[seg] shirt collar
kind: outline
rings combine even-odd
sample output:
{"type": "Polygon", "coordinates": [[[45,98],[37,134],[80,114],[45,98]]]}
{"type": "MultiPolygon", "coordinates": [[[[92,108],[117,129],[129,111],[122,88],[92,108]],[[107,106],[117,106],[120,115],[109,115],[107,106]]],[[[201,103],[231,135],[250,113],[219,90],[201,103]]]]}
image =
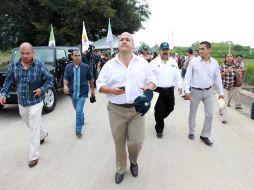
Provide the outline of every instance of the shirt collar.
{"type": "MultiPolygon", "coordinates": [[[[18,59],[20,60],[16,62],[16,65],[24,69],[23,65],[21,63],[21,59],[18,59]]],[[[35,60],[34,58],[32,62],[29,66],[28,69],[34,66],[35,66],[35,60]]]]}
{"type": "Polygon", "coordinates": [[[207,62],[212,62],[211,57],[209,57],[208,61],[205,61],[203,58],[199,57],[200,59],[200,61],[207,62]]]}
{"type": "MultiPolygon", "coordinates": [[[[132,58],[130,62],[130,63],[139,58],[138,57],[138,56],[133,53],[132,54],[132,58]]],[[[114,59],[118,62],[121,63],[122,63],[119,58],[119,54],[117,54],[114,59]]]]}

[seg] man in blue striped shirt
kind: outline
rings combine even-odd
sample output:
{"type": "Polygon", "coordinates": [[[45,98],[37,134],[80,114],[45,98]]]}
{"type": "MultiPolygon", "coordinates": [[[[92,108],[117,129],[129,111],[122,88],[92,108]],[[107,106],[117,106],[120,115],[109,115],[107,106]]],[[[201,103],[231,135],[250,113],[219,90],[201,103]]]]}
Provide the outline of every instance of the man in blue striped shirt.
{"type": "Polygon", "coordinates": [[[49,72],[43,63],[38,60],[34,59],[34,53],[32,45],[26,42],[21,44],[19,49],[20,53],[20,60],[16,62],[10,64],[8,69],[6,78],[0,93],[0,104],[6,104],[6,97],[12,85],[16,85],[17,89],[18,102],[19,106],[19,111],[22,118],[30,130],[30,140],[29,163],[29,167],[33,167],[38,163],[39,153],[39,147],[41,142],[41,145],[48,134],[45,128],[41,127],[41,117],[43,104],[44,94],[48,88],[53,86],[53,76],[49,72]]]}
{"type": "Polygon", "coordinates": [[[87,64],[81,62],[81,57],[80,50],[76,49],[78,50],[73,50],[71,57],[72,57],[73,61],[73,62],[68,64],[65,68],[64,77],[64,93],[70,96],[75,110],[76,112],[76,136],[79,138],[83,137],[82,136],[82,128],[84,124],[84,114],[83,110],[86,98],[88,97],[89,88],[88,83],[89,83],[91,90],[91,97],[95,96],[94,84],[92,75],[90,70],[87,64]]]}

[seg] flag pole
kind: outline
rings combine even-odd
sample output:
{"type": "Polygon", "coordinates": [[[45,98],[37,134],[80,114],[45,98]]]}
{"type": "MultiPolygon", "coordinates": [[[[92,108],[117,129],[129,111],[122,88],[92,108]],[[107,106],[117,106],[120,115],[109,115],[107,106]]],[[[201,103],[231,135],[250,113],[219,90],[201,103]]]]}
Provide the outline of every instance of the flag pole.
{"type": "Polygon", "coordinates": [[[109,17],[108,27],[107,40],[106,41],[109,45],[111,52],[111,57],[113,54],[113,36],[111,26],[110,19],[109,17]]]}

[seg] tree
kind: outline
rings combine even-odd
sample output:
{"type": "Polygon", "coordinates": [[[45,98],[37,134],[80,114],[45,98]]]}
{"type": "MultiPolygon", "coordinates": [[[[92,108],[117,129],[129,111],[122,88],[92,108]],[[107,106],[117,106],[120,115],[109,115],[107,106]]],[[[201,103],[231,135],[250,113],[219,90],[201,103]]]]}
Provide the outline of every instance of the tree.
{"type": "Polygon", "coordinates": [[[0,8],[0,48],[3,49],[11,48],[18,45],[22,42],[27,41],[35,45],[47,45],[49,36],[50,24],[53,25],[57,45],[76,45],[81,43],[82,23],[84,20],[89,40],[94,41],[107,35],[108,18],[111,18],[112,31],[116,36],[125,31],[133,33],[143,27],[142,22],[149,18],[150,13],[148,5],[146,1],[132,0],[60,0],[9,0],[3,2],[0,8]]]}

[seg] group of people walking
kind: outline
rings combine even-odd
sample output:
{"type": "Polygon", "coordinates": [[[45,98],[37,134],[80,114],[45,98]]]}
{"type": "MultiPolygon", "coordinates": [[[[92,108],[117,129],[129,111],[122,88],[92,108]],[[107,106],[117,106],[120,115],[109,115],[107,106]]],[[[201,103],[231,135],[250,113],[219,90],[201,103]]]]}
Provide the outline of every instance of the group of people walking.
{"type": "MultiPolygon", "coordinates": [[[[101,68],[96,84],[97,91],[101,93],[105,93],[108,100],[107,108],[110,126],[115,145],[116,159],[116,164],[115,183],[120,184],[124,178],[127,166],[127,149],[129,155],[130,169],[131,173],[134,177],[138,177],[138,157],[144,141],[145,131],[145,121],[144,116],[150,107],[153,93],[159,93],[158,98],[154,108],[155,126],[156,135],[159,139],[163,139],[163,131],[165,126],[164,121],[174,109],[175,103],[174,91],[176,86],[179,94],[185,93],[185,99],[190,100],[189,123],[189,131],[187,136],[192,141],[195,137],[195,120],[198,107],[202,100],[205,108],[205,118],[200,138],[205,144],[209,146],[213,144],[210,140],[214,107],[212,87],[214,84],[217,88],[218,98],[223,100],[224,96],[223,88],[230,91],[232,85],[230,82],[227,89],[224,81],[228,81],[231,76],[227,66],[220,67],[216,60],[210,56],[211,50],[211,43],[205,41],[200,43],[199,48],[199,56],[189,60],[183,86],[183,80],[176,60],[169,56],[169,44],[166,42],[161,43],[160,48],[159,55],[149,63],[142,57],[138,56],[133,53],[134,44],[132,34],[125,32],[119,36],[118,54],[113,58],[107,61],[101,68]]],[[[28,43],[22,43],[20,47],[20,61],[10,64],[6,79],[0,94],[0,104],[4,104],[11,85],[15,83],[17,87],[20,115],[30,129],[30,142],[29,167],[33,167],[38,163],[39,155],[39,145],[43,143],[48,134],[46,130],[41,126],[41,113],[42,109],[43,93],[48,88],[53,85],[53,78],[42,63],[34,58],[32,45],[28,43]],[[31,89],[31,81],[36,81],[35,88],[31,89]]],[[[89,68],[86,64],[82,63],[81,55],[79,50],[73,50],[71,56],[73,61],[65,67],[64,80],[64,93],[70,96],[76,115],[76,122],[75,133],[78,138],[82,138],[82,130],[85,118],[83,108],[90,89],[91,95],[90,101],[95,103],[95,90],[93,77],[89,68]]],[[[226,60],[231,60],[229,53],[226,60]]],[[[224,62],[229,64],[229,61],[224,62]]]]}

